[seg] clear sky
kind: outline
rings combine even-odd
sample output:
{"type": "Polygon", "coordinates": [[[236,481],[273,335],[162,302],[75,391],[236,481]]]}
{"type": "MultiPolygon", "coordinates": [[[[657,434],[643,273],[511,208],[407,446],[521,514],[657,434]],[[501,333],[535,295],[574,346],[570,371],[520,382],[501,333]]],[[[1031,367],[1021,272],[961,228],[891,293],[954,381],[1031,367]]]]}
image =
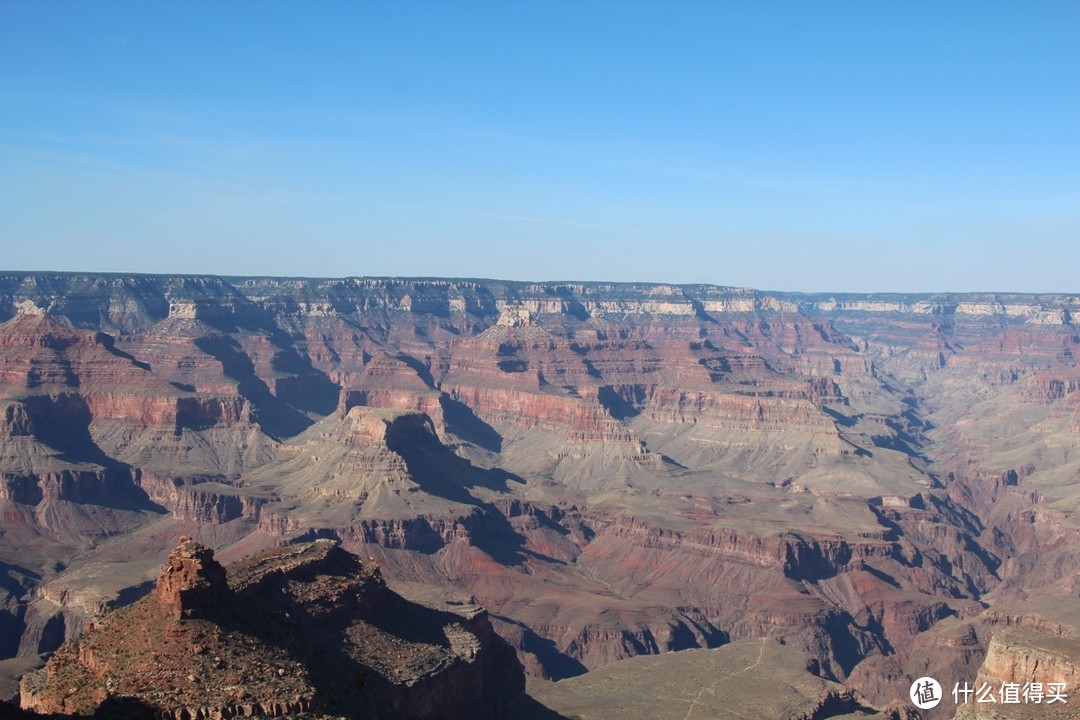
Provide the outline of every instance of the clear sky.
{"type": "Polygon", "coordinates": [[[1080,2],[750,1],[673,2],[560,0],[482,2],[68,2],[1,0],[0,5],[0,269],[335,276],[384,275],[693,282],[801,291],[970,291],[1080,292],[1080,2]]]}

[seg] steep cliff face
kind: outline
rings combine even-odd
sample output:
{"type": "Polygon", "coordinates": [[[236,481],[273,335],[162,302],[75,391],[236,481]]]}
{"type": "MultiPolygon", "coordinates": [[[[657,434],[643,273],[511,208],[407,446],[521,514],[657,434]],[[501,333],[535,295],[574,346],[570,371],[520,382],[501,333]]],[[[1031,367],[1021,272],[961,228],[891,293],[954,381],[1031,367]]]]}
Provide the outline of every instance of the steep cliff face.
{"type": "Polygon", "coordinates": [[[0,558],[12,581],[0,584],[0,650],[31,660],[78,631],[87,615],[106,604],[130,602],[155,575],[149,560],[185,533],[234,558],[285,541],[329,537],[381,563],[388,579],[473,597],[488,606],[532,673],[560,678],[638,655],[772,635],[813,656],[823,674],[847,682],[881,706],[900,696],[930,647],[939,662],[975,667],[989,650],[991,633],[951,636],[953,624],[972,623],[987,604],[1076,594],[1080,395],[1076,295],[802,296],[702,286],[385,279],[330,280],[0,273],[0,558]]]}
{"type": "Polygon", "coordinates": [[[162,570],[155,592],[131,607],[96,619],[80,639],[61,648],[42,670],[22,680],[23,708],[68,714],[98,710],[119,698],[159,717],[294,716],[302,711],[316,716],[357,717],[391,713],[420,718],[495,718],[523,693],[524,677],[511,648],[493,633],[482,609],[460,607],[458,613],[411,604],[387,589],[374,565],[364,564],[327,541],[277,549],[238,563],[227,575],[210,550],[184,537],[162,570]]]}
{"type": "Polygon", "coordinates": [[[964,686],[979,689],[988,688],[996,702],[980,701],[977,694],[960,696],[955,719],[974,720],[980,718],[997,718],[1023,720],[1038,718],[1062,719],[1076,717],[1074,691],[1080,681],[1080,642],[1077,623],[1079,606],[1075,597],[1046,598],[1035,601],[1007,603],[987,611],[977,619],[981,635],[987,638],[985,655],[974,673],[958,679],[964,686]],[[1001,702],[1005,692],[1012,693],[1009,702],[1001,702]]]}
{"type": "Polygon", "coordinates": [[[987,682],[999,686],[1003,683],[1029,684],[1035,682],[1063,684],[1065,688],[1076,688],[1080,679],[1080,665],[1076,661],[1080,645],[1075,638],[1063,638],[1034,633],[1019,633],[1007,631],[996,632],[989,645],[983,664],[977,677],[977,683],[987,682]]]}

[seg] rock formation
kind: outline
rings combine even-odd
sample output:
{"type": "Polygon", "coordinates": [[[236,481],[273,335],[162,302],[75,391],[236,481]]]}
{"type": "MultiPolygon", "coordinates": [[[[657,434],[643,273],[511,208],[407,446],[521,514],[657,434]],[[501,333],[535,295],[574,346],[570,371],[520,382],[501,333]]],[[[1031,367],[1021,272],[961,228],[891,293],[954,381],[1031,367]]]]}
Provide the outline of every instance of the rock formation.
{"type": "Polygon", "coordinates": [[[156,593],[159,601],[174,622],[183,618],[207,617],[228,598],[228,584],[224,568],[213,559],[213,551],[195,542],[190,537],[181,537],[179,546],[171,552],[156,585],[156,593]]]}
{"type": "Polygon", "coordinates": [[[192,718],[269,717],[336,717],[495,718],[523,694],[524,676],[511,648],[493,632],[484,611],[477,607],[431,608],[409,603],[386,587],[375,564],[363,562],[326,540],[274,549],[234,564],[228,572],[214,560],[212,550],[184,537],[163,568],[154,593],[131,606],[95,619],[80,638],[60,648],[43,669],[23,678],[22,707],[44,712],[108,715],[110,706],[142,707],[148,717],[192,718]]]}

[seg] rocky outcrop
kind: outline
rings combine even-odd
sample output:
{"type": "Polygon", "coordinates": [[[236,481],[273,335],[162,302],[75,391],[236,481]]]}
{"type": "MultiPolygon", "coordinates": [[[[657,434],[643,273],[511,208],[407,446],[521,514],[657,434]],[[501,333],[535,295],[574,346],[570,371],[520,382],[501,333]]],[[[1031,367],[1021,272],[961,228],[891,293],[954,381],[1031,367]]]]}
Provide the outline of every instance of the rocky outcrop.
{"type": "Polygon", "coordinates": [[[80,639],[61,648],[43,670],[23,678],[20,700],[24,709],[69,714],[105,709],[119,697],[158,717],[176,718],[262,716],[369,717],[372,712],[420,718],[495,718],[523,694],[524,677],[511,648],[494,633],[481,608],[438,609],[412,604],[386,588],[375,565],[362,563],[329,541],[280,548],[243,560],[226,572],[208,549],[184,537],[163,568],[155,593],[126,609],[97,618],[80,639]]]}
{"type": "Polygon", "coordinates": [[[184,618],[205,618],[211,615],[216,606],[224,601],[228,594],[228,584],[224,568],[213,559],[213,551],[196,543],[188,537],[182,537],[179,546],[171,552],[158,580],[156,593],[161,604],[165,607],[169,617],[174,621],[184,618]]]}

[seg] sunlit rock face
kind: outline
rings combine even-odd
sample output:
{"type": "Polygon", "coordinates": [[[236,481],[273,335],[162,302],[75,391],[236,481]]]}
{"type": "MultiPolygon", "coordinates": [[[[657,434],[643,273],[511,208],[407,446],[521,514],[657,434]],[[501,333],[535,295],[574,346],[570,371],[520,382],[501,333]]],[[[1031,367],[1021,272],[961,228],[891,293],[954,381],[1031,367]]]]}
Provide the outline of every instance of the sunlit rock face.
{"type": "MultiPolygon", "coordinates": [[[[327,538],[377,563],[390,586],[484,605],[529,672],[551,678],[572,676],[629,657],[769,635],[814,659],[819,672],[884,707],[924,670],[928,655],[940,667],[1005,667],[989,613],[1006,601],[1022,617],[1030,603],[1077,594],[1080,530],[1076,520],[1080,399],[1078,297],[1017,295],[856,296],[802,295],[702,286],[385,279],[328,280],[6,273],[0,281],[0,653],[22,670],[82,631],[88,618],[152,592],[161,561],[184,535],[227,562],[285,543],[327,538]]],[[[14,669],[0,690],[12,695],[14,669]]]]}

